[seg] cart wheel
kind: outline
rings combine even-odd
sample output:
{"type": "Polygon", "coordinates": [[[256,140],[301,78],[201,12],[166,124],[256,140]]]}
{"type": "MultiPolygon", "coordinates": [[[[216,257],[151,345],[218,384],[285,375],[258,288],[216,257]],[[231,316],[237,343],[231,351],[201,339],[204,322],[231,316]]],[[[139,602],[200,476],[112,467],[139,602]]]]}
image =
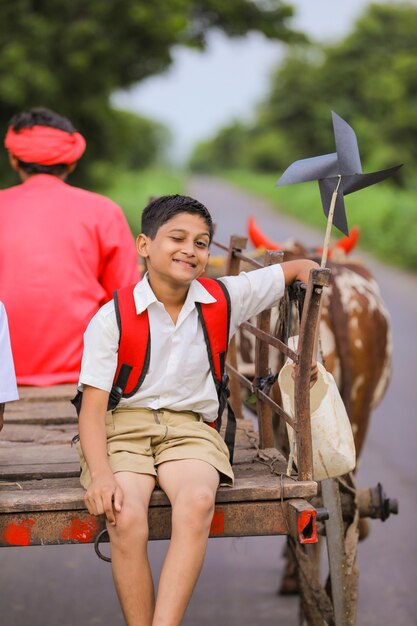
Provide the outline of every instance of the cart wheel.
{"type": "Polygon", "coordinates": [[[352,475],[345,478],[350,482],[349,487],[352,491],[352,522],[346,523],[343,518],[338,479],[329,479],[321,482],[321,489],[324,506],[329,510],[329,520],[325,521],[326,538],[329,566],[329,572],[331,595],[334,612],[334,626],[353,626],[356,622],[356,611],[358,591],[358,577],[359,573],[356,561],[357,547],[359,536],[358,524],[359,520],[359,514],[354,497],[355,487],[352,475]]]}

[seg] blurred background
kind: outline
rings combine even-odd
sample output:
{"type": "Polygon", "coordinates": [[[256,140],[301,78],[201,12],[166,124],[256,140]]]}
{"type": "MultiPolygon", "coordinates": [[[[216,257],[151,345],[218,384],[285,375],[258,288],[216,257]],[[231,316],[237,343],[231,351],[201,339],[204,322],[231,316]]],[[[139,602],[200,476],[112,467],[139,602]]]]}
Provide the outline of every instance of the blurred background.
{"type": "MultiPolygon", "coordinates": [[[[10,116],[28,106],[48,106],[69,117],[88,140],[88,149],[71,181],[107,194],[121,204],[135,233],[140,228],[140,212],[149,195],[184,189],[189,171],[221,176],[236,185],[270,198],[280,209],[321,227],[321,212],[305,208],[317,204],[316,184],[276,190],[273,184],[283,170],[296,159],[335,151],[330,111],[334,110],[352,125],[358,137],[364,172],[400,163],[407,164],[393,180],[349,198],[349,223],[360,223],[362,246],[407,268],[417,269],[415,184],[414,174],[417,158],[417,2],[394,1],[380,3],[358,0],[343,2],[298,0],[293,2],[245,0],[223,3],[218,0],[185,0],[144,2],[140,0],[104,1],[100,0],[2,0],[0,7],[0,127],[5,133],[10,116]],[[366,214],[362,209],[364,197],[367,204],[366,214]]],[[[0,185],[5,186],[15,181],[4,150],[0,155],[0,185]]]]}
{"type": "MultiPolygon", "coordinates": [[[[417,514],[415,491],[416,392],[417,240],[417,0],[388,2],[316,0],[230,0],[0,0],[0,129],[4,136],[10,118],[17,112],[33,106],[47,106],[68,117],[87,140],[87,150],[69,182],[106,194],[122,206],[134,234],[140,230],[140,213],[151,195],[186,192],[194,194],[212,210],[224,242],[231,233],[245,234],[247,214],[255,214],[270,237],[297,236],[310,246],[322,243],[324,223],[317,182],[277,189],[273,185],[287,166],[295,160],[335,151],[330,111],[334,110],[356,130],[364,172],[405,164],[395,177],[346,198],[349,225],[360,225],[360,256],[376,274],[392,317],[394,336],[394,374],[385,399],[374,415],[359,473],[359,482],[367,488],[382,480],[390,496],[400,498],[400,515],[384,524],[374,521],[370,538],[359,547],[360,583],[358,626],[416,626],[417,602],[412,581],[417,577],[417,549],[414,521],[417,514]]],[[[3,626],[62,626],[123,623],[113,588],[109,566],[95,558],[92,546],[54,546],[34,548],[8,548],[1,551],[0,595],[3,626]]],[[[210,539],[207,561],[184,623],[225,626],[298,625],[296,599],[276,597],[282,538],[210,539]]],[[[0,188],[16,184],[5,150],[0,151],[0,188]]],[[[157,577],[166,548],[165,541],[152,543],[149,554],[157,577]]]]}

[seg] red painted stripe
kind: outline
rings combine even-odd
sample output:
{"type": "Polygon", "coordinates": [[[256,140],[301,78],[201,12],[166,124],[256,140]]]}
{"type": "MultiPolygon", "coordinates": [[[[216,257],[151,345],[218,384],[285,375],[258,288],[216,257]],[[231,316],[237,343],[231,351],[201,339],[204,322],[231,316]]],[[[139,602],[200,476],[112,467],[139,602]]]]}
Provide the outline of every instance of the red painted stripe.
{"type": "Polygon", "coordinates": [[[215,510],[211,525],[210,531],[210,535],[219,535],[224,534],[224,518],[225,520],[224,510],[215,510]]]}
{"type": "Polygon", "coordinates": [[[316,511],[313,509],[303,511],[299,514],[298,521],[298,539],[301,544],[317,543],[317,541],[316,511]],[[304,534],[308,526],[308,534],[304,534]]]}
{"type": "Polygon", "coordinates": [[[88,543],[93,541],[98,531],[98,522],[95,516],[90,515],[85,520],[81,520],[73,516],[70,526],[64,528],[61,534],[61,538],[65,541],[71,540],[72,541],[82,543],[88,543]]]}
{"type": "Polygon", "coordinates": [[[26,546],[30,545],[31,537],[31,531],[34,524],[34,520],[29,519],[17,524],[11,523],[7,525],[5,530],[3,536],[6,542],[10,545],[22,546],[26,546]]]}

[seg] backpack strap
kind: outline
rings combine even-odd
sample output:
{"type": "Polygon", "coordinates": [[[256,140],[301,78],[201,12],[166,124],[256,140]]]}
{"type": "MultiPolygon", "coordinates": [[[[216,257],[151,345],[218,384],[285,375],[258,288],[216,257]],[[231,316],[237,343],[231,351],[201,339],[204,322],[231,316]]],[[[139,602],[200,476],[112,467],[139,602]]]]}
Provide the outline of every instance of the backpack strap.
{"type": "Polygon", "coordinates": [[[130,397],[135,394],[143,382],[149,368],[151,348],[151,339],[148,313],[147,309],[137,315],[133,292],[134,285],[114,291],[114,300],[116,317],[119,330],[118,364],[116,369],[112,391],[115,390],[115,395],[120,395],[119,400],[123,397],[130,397]]]}
{"type": "Polygon", "coordinates": [[[197,279],[202,285],[212,296],[216,298],[216,303],[201,303],[197,302],[196,306],[206,342],[210,368],[216,385],[221,384],[222,378],[224,374],[227,349],[229,341],[230,321],[231,306],[230,303],[230,296],[224,284],[218,280],[206,278],[197,279]]]}
{"type": "MultiPolygon", "coordinates": [[[[113,384],[109,396],[107,410],[113,410],[119,403],[122,397],[130,397],[139,389],[149,368],[151,339],[148,314],[147,310],[137,315],[133,293],[134,285],[117,290],[113,292],[116,318],[119,330],[118,361],[113,384]],[[132,342],[132,337],[139,340],[132,342]],[[143,337],[146,337],[146,341],[142,341],[143,337]]],[[[76,395],[71,401],[79,416],[82,400],[82,392],[78,391],[76,395]]]]}
{"type": "Polygon", "coordinates": [[[229,387],[229,379],[225,371],[226,357],[229,340],[231,307],[230,296],[226,287],[222,282],[215,279],[205,278],[199,278],[198,280],[216,300],[216,303],[195,303],[206,342],[208,357],[211,371],[215,384],[219,402],[219,409],[216,422],[208,424],[220,431],[223,412],[227,404],[228,413],[225,436],[225,442],[228,448],[231,464],[233,461],[234,445],[236,429],[236,419],[232,408],[228,400],[230,394],[229,387]]]}

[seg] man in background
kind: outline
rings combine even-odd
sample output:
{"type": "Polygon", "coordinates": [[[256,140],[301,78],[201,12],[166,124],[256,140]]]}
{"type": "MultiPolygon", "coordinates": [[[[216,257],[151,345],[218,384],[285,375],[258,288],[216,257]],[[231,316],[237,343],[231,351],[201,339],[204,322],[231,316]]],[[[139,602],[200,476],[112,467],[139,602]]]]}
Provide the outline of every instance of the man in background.
{"type": "Polygon", "coordinates": [[[11,166],[18,174],[22,184],[0,191],[0,297],[7,309],[17,384],[42,386],[78,381],[84,331],[90,319],[103,304],[111,299],[115,289],[137,282],[139,275],[134,240],[121,208],[104,196],[68,185],[66,180],[85,150],[86,142],[67,119],[46,108],[35,108],[12,117],[5,140],[11,166]]]}

